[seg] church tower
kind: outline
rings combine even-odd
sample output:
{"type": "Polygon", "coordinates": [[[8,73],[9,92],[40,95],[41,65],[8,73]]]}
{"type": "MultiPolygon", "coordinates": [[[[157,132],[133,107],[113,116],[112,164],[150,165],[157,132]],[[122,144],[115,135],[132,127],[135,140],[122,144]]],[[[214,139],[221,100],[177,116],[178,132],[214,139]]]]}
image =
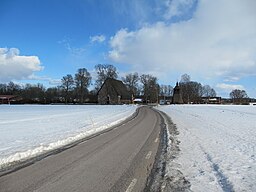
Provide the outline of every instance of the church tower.
{"type": "Polygon", "coordinates": [[[175,104],[183,104],[183,101],[180,88],[179,83],[177,82],[175,87],[173,93],[172,103],[175,104]]]}

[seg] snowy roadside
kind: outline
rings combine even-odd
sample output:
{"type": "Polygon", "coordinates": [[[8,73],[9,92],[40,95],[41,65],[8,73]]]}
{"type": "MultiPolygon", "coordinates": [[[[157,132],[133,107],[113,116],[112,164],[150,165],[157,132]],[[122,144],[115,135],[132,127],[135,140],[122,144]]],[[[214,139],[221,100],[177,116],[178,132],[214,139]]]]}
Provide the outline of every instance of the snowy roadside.
{"type": "Polygon", "coordinates": [[[20,106],[8,105],[0,105],[0,170],[10,165],[39,155],[58,148],[64,146],[111,127],[123,121],[132,115],[136,110],[138,106],[132,105],[101,106],[97,105],[68,106],[24,105],[20,106]]]}
{"type": "Polygon", "coordinates": [[[164,181],[162,185],[162,192],[177,191],[190,192],[191,190],[190,189],[191,185],[187,178],[186,179],[180,168],[180,165],[177,159],[179,155],[180,151],[179,145],[180,141],[178,139],[178,135],[179,133],[175,124],[174,125],[169,116],[168,115],[162,112],[165,122],[167,129],[167,145],[166,164],[166,168],[165,172],[164,181]]]}
{"type": "MultiPolygon", "coordinates": [[[[191,192],[190,188],[191,186],[190,182],[185,177],[181,171],[179,163],[177,161],[180,152],[179,145],[179,141],[177,137],[179,133],[178,134],[177,128],[172,122],[169,116],[165,113],[161,111],[158,111],[162,118],[162,124],[161,122],[162,130],[160,134],[161,139],[160,140],[158,152],[154,166],[146,186],[146,191],[153,192],[158,191],[165,192],[176,191],[191,192]]],[[[158,109],[157,107],[154,109],[158,109]]]]}
{"type": "MultiPolygon", "coordinates": [[[[256,161],[255,157],[256,137],[256,107],[250,106],[194,105],[173,105],[169,106],[161,106],[156,109],[166,112],[176,126],[178,132],[176,135],[180,152],[169,156],[175,158],[171,158],[167,161],[166,174],[169,178],[175,179],[175,168],[182,173],[191,185],[190,189],[193,191],[256,191],[256,187],[255,183],[256,177],[256,161]]],[[[169,149],[169,154],[173,153],[173,149],[169,149]]],[[[172,138],[172,134],[168,137],[172,138]]]]}

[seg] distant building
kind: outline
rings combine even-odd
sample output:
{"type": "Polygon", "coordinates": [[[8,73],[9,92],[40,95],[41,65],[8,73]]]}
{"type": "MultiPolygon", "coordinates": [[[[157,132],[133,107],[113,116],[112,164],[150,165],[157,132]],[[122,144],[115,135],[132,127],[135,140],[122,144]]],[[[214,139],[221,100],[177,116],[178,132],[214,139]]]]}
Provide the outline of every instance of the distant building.
{"type": "Polygon", "coordinates": [[[159,104],[161,105],[165,105],[166,103],[166,101],[161,99],[160,101],[159,99],[159,104]]]}
{"type": "Polygon", "coordinates": [[[136,98],[134,99],[133,100],[133,104],[142,104],[143,103],[143,99],[141,98],[136,98]]]}
{"type": "Polygon", "coordinates": [[[165,96],[161,95],[157,98],[159,99],[159,104],[162,105],[168,105],[172,103],[172,98],[174,97],[170,96],[165,96]]]}
{"type": "Polygon", "coordinates": [[[101,104],[130,104],[132,99],[132,97],[129,93],[126,87],[123,83],[124,82],[115,79],[107,78],[99,90],[97,94],[98,98],[98,103],[101,104]]]}
{"type": "Polygon", "coordinates": [[[177,81],[175,88],[174,86],[173,95],[172,103],[175,104],[183,104],[183,101],[180,87],[178,82],[177,81]]]}
{"type": "Polygon", "coordinates": [[[0,104],[10,104],[14,102],[14,103],[21,100],[21,98],[17,96],[13,95],[0,95],[0,104]]]}
{"type": "Polygon", "coordinates": [[[221,97],[203,97],[201,98],[203,103],[206,104],[221,104],[222,102],[222,101],[221,97]]]}

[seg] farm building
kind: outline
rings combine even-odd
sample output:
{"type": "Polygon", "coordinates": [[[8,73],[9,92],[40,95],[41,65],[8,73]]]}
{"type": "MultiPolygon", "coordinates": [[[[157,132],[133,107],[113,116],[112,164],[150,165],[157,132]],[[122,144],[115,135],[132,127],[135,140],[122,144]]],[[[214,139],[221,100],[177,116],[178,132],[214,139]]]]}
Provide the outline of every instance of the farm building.
{"type": "Polygon", "coordinates": [[[99,90],[97,94],[98,98],[98,103],[101,104],[130,104],[131,102],[132,97],[129,93],[126,87],[123,83],[124,82],[115,79],[107,78],[99,90]]]}

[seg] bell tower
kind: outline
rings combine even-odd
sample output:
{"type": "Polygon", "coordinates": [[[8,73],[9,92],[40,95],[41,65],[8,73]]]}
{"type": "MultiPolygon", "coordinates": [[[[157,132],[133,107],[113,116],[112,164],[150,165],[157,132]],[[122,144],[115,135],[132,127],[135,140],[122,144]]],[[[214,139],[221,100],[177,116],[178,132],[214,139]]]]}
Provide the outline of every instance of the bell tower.
{"type": "Polygon", "coordinates": [[[178,82],[177,81],[175,88],[174,89],[172,103],[175,104],[183,104],[183,101],[180,87],[178,82]]]}

